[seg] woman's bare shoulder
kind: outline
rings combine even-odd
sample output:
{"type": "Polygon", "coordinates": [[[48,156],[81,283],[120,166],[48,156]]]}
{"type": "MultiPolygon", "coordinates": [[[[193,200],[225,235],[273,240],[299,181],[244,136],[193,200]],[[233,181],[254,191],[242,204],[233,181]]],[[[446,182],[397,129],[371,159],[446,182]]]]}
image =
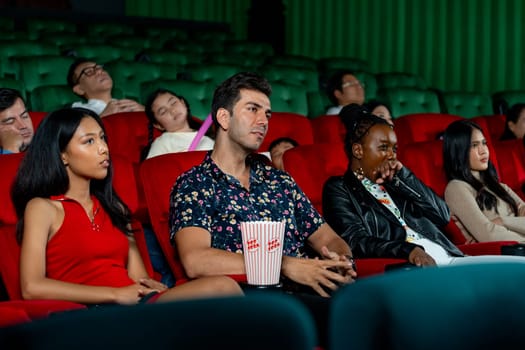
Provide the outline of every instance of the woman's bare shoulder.
{"type": "Polygon", "coordinates": [[[29,210],[56,210],[58,206],[57,202],[47,198],[38,197],[34,197],[36,198],[32,198],[27,204],[26,207],[26,211],[29,210]]]}
{"type": "Polygon", "coordinates": [[[60,202],[58,201],[40,197],[35,197],[28,202],[26,206],[25,211],[26,215],[34,216],[37,215],[40,219],[43,216],[47,216],[51,219],[56,219],[57,214],[63,213],[63,208],[60,202]]]}
{"type": "Polygon", "coordinates": [[[29,234],[32,232],[43,232],[47,235],[48,239],[58,230],[62,223],[64,218],[64,211],[60,201],[52,200],[47,198],[35,197],[29,201],[26,207],[24,220],[26,228],[24,235],[29,234]]]}

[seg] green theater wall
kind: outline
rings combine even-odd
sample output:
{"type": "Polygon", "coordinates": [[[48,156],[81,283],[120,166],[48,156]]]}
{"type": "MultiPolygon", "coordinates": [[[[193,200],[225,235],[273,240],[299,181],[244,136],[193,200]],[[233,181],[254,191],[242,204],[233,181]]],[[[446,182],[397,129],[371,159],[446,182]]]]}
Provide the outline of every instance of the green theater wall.
{"type": "MultiPolygon", "coordinates": [[[[449,91],[457,90],[488,93],[506,89],[523,89],[525,56],[525,22],[522,17],[525,12],[525,2],[520,0],[283,0],[285,6],[286,30],[286,53],[314,57],[347,56],[361,58],[368,61],[372,72],[402,71],[420,74],[430,86],[449,91]]],[[[127,0],[127,14],[229,23],[236,39],[246,39],[250,0],[182,0],[178,1],[162,0],[127,0]]],[[[269,17],[267,25],[271,26],[272,21],[269,17]]]]}

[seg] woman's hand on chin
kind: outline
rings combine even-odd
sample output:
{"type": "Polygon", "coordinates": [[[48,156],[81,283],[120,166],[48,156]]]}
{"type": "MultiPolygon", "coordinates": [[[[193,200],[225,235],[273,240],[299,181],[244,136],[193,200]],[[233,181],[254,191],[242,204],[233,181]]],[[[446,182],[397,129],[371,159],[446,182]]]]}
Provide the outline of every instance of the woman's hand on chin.
{"type": "Polygon", "coordinates": [[[375,170],[376,180],[375,182],[378,184],[383,184],[383,183],[391,181],[396,173],[404,166],[400,161],[396,160],[388,160],[384,162],[375,170]]]}

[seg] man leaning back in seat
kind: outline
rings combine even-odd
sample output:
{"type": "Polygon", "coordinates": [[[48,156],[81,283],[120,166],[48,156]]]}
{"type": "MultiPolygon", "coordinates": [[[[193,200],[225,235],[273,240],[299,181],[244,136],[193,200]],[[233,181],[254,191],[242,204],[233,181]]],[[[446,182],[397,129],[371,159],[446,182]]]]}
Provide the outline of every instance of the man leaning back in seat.
{"type": "Polygon", "coordinates": [[[103,117],[111,114],[125,112],[144,111],[144,106],[135,101],[128,99],[116,99],[112,97],[113,80],[109,74],[104,68],[104,66],[86,58],[77,58],[71,65],[68,72],[67,79],[68,84],[72,89],[74,93],[86,100],[85,102],[74,102],[71,107],[82,107],[93,111],[103,117]]]}
{"type": "Polygon", "coordinates": [[[16,90],[8,88],[0,88],[0,154],[7,154],[24,152],[32,141],[34,130],[32,120],[28,112],[21,94],[16,90]]]}

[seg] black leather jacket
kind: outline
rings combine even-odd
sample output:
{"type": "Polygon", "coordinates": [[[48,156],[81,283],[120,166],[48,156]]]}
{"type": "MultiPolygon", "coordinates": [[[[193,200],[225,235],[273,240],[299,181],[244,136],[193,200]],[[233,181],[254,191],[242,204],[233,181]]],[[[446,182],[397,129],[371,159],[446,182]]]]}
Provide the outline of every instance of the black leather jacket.
{"type": "MultiPolygon", "coordinates": [[[[384,205],[379,203],[364,187],[349,168],[344,176],[332,177],[325,183],[323,191],[323,215],[330,226],[347,241],[356,257],[388,257],[408,259],[409,254],[417,245],[406,241],[406,232],[398,220],[384,205]]],[[[399,209],[408,226],[426,238],[440,245],[453,256],[463,256],[462,252],[440,231],[450,220],[449,208],[444,201],[425,185],[407,168],[403,167],[385,187],[399,209]]]]}

